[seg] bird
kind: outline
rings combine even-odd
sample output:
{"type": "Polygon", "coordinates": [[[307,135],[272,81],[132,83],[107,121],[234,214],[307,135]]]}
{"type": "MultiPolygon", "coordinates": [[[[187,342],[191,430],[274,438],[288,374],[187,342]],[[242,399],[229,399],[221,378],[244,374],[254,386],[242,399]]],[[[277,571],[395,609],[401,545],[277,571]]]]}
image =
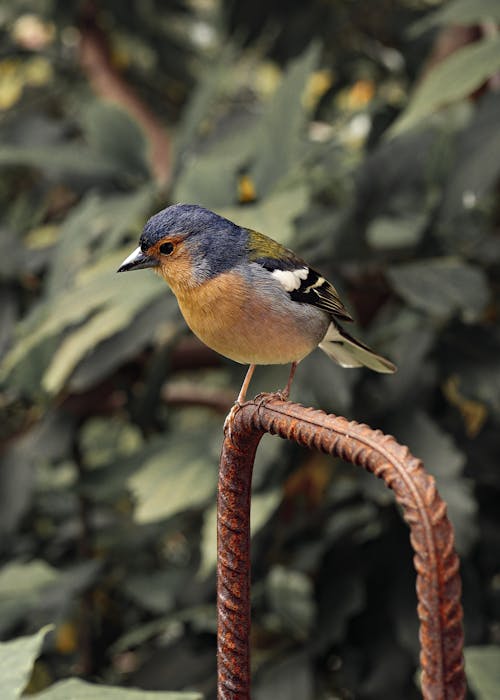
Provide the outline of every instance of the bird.
{"type": "Polygon", "coordinates": [[[379,373],[394,373],[395,365],[349,334],[340,323],[353,321],[333,285],[292,251],[266,235],[239,225],[212,211],[196,204],[174,204],[156,213],[146,222],[137,247],[121,264],[116,272],[123,272],[151,268],[167,282],[174,294],[186,323],[198,338],[215,351],[232,360],[249,366],[237,399],[236,405],[243,404],[256,365],[291,364],[287,386],[279,394],[284,401],[288,399],[298,362],[318,347],[342,367],[367,367],[379,373]]]}

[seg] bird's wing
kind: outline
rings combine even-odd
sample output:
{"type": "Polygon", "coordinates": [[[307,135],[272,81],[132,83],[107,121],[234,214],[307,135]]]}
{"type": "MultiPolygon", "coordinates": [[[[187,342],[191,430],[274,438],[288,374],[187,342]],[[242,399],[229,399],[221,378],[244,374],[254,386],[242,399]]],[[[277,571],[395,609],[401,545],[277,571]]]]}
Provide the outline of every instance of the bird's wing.
{"type": "Polygon", "coordinates": [[[249,231],[249,261],[259,264],[271,273],[282,285],[294,301],[311,304],[340,319],[347,321],[353,320],[340,299],[335,287],[294,253],[269,237],[254,231],[249,231]]]}

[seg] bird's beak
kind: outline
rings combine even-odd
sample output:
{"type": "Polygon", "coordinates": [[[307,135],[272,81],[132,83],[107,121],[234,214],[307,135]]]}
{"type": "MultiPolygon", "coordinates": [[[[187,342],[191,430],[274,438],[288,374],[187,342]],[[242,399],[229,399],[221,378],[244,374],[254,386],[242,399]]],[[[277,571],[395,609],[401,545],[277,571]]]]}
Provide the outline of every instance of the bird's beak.
{"type": "Polygon", "coordinates": [[[140,247],[137,247],[122,263],[116,272],[121,272],[140,269],[150,268],[158,266],[158,262],[155,258],[145,255],[142,251],[140,247]]]}

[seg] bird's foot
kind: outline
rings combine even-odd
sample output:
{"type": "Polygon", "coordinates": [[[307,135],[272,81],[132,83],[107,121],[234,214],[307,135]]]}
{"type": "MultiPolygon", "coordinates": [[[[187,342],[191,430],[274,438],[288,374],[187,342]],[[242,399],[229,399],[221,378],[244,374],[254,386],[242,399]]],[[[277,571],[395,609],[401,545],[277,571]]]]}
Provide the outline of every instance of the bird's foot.
{"type": "Polygon", "coordinates": [[[273,392],[263,392],[258,394],[254,399],[257,403],[259,408],[266,402],[273,400],[288,401],[289,396],[289,392],[284,389],[273,392]]]}
{"type": "Polygon", "coordinates": [[[233,443],[232,430],[232,425],[235,416],[240,409],[241,409],[242,405],[238,400],[236,400],[225,419],[223,429],[224,435],[233,443]]]}

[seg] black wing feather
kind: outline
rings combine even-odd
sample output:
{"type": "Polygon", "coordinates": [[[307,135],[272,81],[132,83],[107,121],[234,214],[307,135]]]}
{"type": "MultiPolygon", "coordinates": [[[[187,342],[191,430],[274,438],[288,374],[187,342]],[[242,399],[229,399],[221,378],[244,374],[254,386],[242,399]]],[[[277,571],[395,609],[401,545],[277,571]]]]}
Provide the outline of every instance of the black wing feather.
{"type": "Polygon", "coordinates": [[[249,237],[248,244],[249,260],[260,265],[271,272],[278,270],[308,270],[307,278],[300,280],[300,287],[295,290],[288,292],[294,301],[313,305],[336,317],[345,321],[354,321],[344,306],[334,286],[318,273],[310,267],[292,251],[261,233],[248,229],[249,237]]]}
{"type": "Polygon", "coordinates": [[[292,300],[313,305],[342,320],[352,322],[352,318],[343,304],[334,286],[318,273],[293,254],[288,258],[282,258],[278,260],[272,258],[264,257],[252,260],[271,272],[278,270],[292,270],[304,268],[308,268],[308,276],[302,280],[299,288],[288,293],[292,300]]]}

